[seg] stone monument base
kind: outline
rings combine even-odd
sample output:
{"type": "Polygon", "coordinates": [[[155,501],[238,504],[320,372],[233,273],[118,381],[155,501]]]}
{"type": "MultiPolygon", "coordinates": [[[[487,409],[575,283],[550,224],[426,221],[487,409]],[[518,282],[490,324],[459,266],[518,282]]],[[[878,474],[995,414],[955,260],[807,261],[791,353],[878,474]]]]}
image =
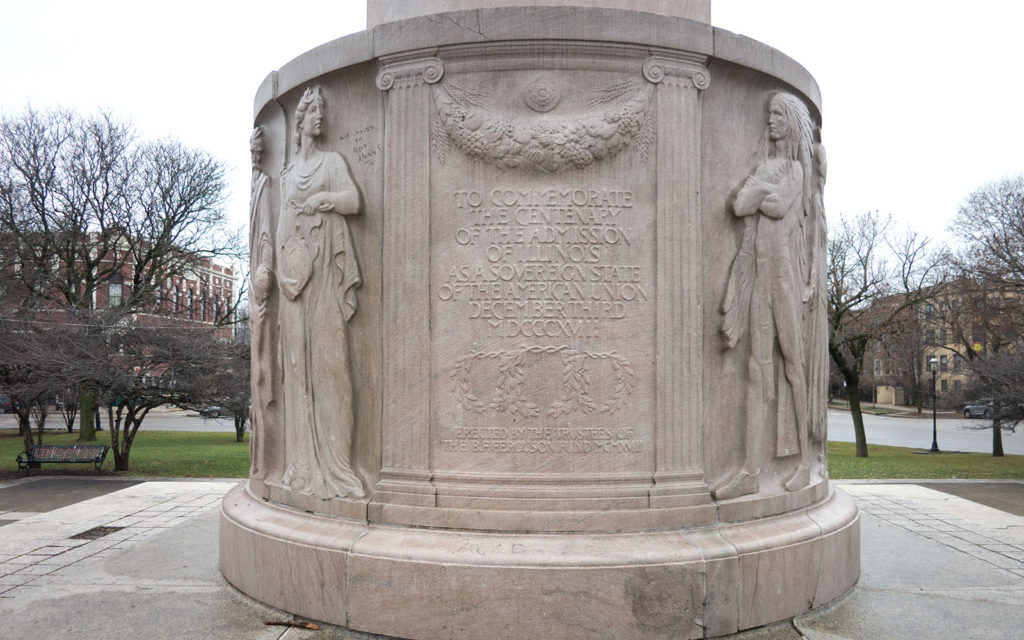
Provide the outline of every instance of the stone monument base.
{"type": "MultiPolygon", "coordinates": [[[[298,615],[361,631],[411,639],[435,640],[446,638],[579,640],[589,638],[697,638],[721,636],[792,617],[838,598],[856,583],[860,569],[859,514],[853,499],[835,488],[819,503],[781,515],[742,522],[677,529],[624,533],[500,533],[403,527],[311,514],[261,500],[242,485],[227,495],[222,505],[220,543],[221,572],[234,586],[256,599],[298,615]]],[[[722,502],[721,509],[743,501],[722,502]]]]}

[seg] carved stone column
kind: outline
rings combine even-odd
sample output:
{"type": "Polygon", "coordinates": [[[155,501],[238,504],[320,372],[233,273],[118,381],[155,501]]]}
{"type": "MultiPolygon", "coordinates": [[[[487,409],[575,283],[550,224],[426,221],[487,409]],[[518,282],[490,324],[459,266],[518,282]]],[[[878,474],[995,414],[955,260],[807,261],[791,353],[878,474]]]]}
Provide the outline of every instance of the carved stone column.
{"type": "Polygon", "coordinates": [[[657,153],[657,351],[656,468],[651,495],[651,507],[672,507],[708,503],[710,499],[702,464],[702,305],[701,165],[702,91],[709,86],[710,78],[702,57],[656,56],[645,60],[643,72],[647,80],[658,85],[656,111],[659,130],[657,153]]]}
{"type": "Polygon", "coordinates": [[[436,57],[382,61],[376,85],[386,93],[384,238],[383,257],[387,270],[383,279],[383,378],[385,402],[382,419],[382,468],[370,509],[371,520],[381,513],[380,502],[431,507],[435,501],[429,464],[430,431],[430,347],[429,252],[424,250],[424,240],[430,237],[429,189],[430,185],[430,85],[442,79],[443,67],[436,57]]]}

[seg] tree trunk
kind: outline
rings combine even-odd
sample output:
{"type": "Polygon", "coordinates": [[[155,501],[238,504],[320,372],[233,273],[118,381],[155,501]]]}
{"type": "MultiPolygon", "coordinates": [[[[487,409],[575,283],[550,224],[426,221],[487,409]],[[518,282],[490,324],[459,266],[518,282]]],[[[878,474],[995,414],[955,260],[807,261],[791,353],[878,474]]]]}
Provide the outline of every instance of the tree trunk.
{"type": "Polygon", "coordinates": [[[79,423],[80,427],[78,441],[83,442],[96,440],[94,419],[95,399],[95,393],[91,390],[82,389],[79,393],[79,423]]]}
{"type": "Polygon", "coordinates": [[[244,438],[246,422],[245,416],[236,413],[234,416],[234,424],[236,435],[236,442],[240,443],[244,442],[244,438]]]}
{"type": "Polygon", "coordinates": [[[37,438],[37,444],[42,445],[43,443],[43,437],[46,419],[47,417],[47,411],[45,401],[41,400],[37,404],[38,409],[37,426],[38,433],[37,438]]]}
{"type": "Polygon", "coordinates": [[[21,408],[21,403],[18,401],[15,411],[18,420],[19,432],[19,436],[23,437],[27,436],[30,442],[32,437],[31,432],[31,426],[30,415],[27,410],[23,411],[21,408]]]}
{"type": "Polygon", "coordinates": [[[993,432],[993,448],[992,455],[995,457],[1004,457],[1002,437],[1002,433],[1001,418],[993,418],[993,424],[992,428],[993,432]]]}
{"type": "Polygon", "coordinates": [[[29,413],[27,411],[23,412],[19,409],[17,413],[19,428],[19,435],[23,436],[23,441],[26,452],[35,444],[33,438],[29,413]]]}
{"type": "Polygon", "coordinates": [[[107,407],[108,421],[108,430],[110,434],[111,442],[111,451],[114,456],[114,471],[124,471],[128,469],[128,455],[130,451],[130,446],[123,449],[123,444],[121,435],[121,431],[123,412],[121,407],[117,407],[115,412],[115,407],[112,405],[107,407]]]}
{"type": "Polygon", "coordinates": [[[78,407],[77,400],[73,401],[67,400],[61,406],[61,415],[65,422],[67,433],[73,433],[74,426],[78,411],[78,407]]]}
{"type": "Polygon", "coordinates": [[[114,471],[127,471],[129,468],[129,461],[130,449],[120,452],[114,449],[114,458],[115,460],[114,471]]]}
{"type": "Polygon", "coordinates": [[[130,452],[136,434],[143,420],[149,409],[145,408],[140,409],[122,404],[115,412],[113,407],[108,407],[109,428],[111,435],[112,446],[115,462],[114,471],[128,471],[130,452]]]}
{"type": "Polygon", "coordinates": [[[854,425],[856,445],[856,457],[868,457],[868,452],[859,391],[859,380],[847,378],[847,383],[849,406],[854,425]]]}

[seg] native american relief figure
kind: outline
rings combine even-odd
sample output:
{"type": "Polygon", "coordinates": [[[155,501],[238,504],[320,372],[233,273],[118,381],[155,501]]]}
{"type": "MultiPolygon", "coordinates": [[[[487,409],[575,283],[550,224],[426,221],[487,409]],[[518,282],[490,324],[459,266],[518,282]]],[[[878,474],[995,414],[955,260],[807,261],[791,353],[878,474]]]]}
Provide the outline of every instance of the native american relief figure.
{"type": "Polygon", "coordinates": [[[274,281],[273,233],[274,227],[269,199],[269,176],[262,171],[261,163],[264,146],[263,129],[258,126],[253,130],[250,140],[252,171],[250,210],[250,250],[252,293],[250,315],[250,326],[252,350],[252,393],[250,413],[251,477],[262,477],[263,468],[264,425],[273,397],[273,385],[274,365],[277,361],[270,317],[270,298],[274,281]]]}
{"type": "Polygon", "coordinates": [[[823,198],[823,193],[827,172],[827,163],[824,146],[820,143],[820,129],[816,129],[813,150],[813,171],[808,215],[805,219],[805,236],[811,257],[811,282],[812,289],[809,303],[805,308],[805,327],[810,329],[806,335],[810,408],[810,432],[812,444],[819,447],[819,464],[823,474],[827,473],[824,444],[827,436],[827,403],[822,400],[823,394],[827,393],[829,374],[827,299],[827,277],[825,260],[827,248],[827,230],[823,198]]]}
{"type": "Polygon", "coordinates": [[[812,341],[820,338],[824,310],[821,283],[823,248],[819,242],[824,229],[819,192],[824,179],[824,158],[815,163],[814,129],[806,106],[792,94],[780,93],[771,98],[763,147],[763,159],[740,189],[733,204],[735,215],[745,219],[741,246],[732,263],[722,310],[724,316],[721,334],[728,348],[735,348],[744,336],[749,336],[746,415],[745,459],[741,470],[713,492],[718,500],[759,492],[763,435],[772,423],[778,422],[777,458],[798,454],[797,468],[783,485],[791,492],[810,483],[809,434],[813,394],[821,390],[809,387],[808,376],[813,376],[815,385],[819,384],[821,344],[812,341]],[[783,376],[776,373],[776,345],[781,358],[783,376]],[[777,416],[768,416],[773,401],[777,401],[777,416]]]}
{"type": "Polygon", "coordinates": [[[345,216],[359,213],[360,199],[346,162],[339,153],[318,149],[315,142],[323,133],[324,101],[318,88],[307,88],[294,115],[296,149],[292,163],[282,173],[282,205],[278,236],[277,275],[282,296],[279,315],[283,383],[285,443],[285,471],[281,482],[296,492],[326,498],[338,497],[363,498],[363,485],[352,469],[351,454],[354,423],[353,392],[350,374],[349,335],[348,321],[356,311],[355,290],[362,282],[345,216]]]}

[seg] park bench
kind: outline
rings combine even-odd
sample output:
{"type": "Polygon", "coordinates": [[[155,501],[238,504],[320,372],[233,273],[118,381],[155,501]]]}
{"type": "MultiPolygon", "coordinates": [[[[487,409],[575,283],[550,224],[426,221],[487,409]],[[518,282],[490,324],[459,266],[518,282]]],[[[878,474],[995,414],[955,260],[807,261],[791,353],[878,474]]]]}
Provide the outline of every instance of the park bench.
{"type": "Polygon", "coordinates": [[[54,445],[35,445],[24,451],[17,454],[18,470],[24,469],[28,477],[30,465],[36,466],[40,463],[93,463],[98,474],[109,449],[109,445],[91,444],[56,444],[54,445]]]}

